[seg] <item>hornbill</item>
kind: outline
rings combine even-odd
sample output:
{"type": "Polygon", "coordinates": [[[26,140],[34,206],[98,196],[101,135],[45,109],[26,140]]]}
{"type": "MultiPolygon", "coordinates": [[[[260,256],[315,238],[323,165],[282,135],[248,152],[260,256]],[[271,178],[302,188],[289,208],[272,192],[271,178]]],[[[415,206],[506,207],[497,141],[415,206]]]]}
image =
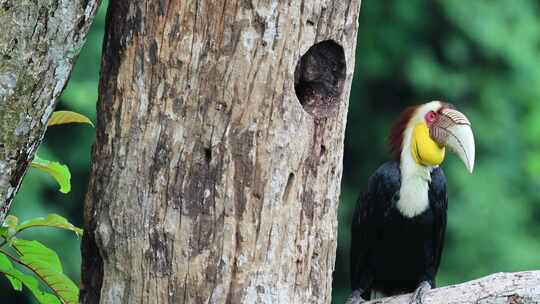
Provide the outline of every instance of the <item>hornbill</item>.
{"type": "Polygon", "coordinates": [[[390,150],[394,159],[382,164],[369,179],[367,189],[359,199],[353,216],[351,248],[351,285],[353,291],[347,303],[356,304],[370,299],[399,294],[414,292],[411,303],[421,303],[424,292],[435,287],[435,277],[440,263],[444,242],[447,217],[447,202],[446,179],[440,166],[445,156],[445,147],[457,154],[464,163],[468,171],[472,174],[475,157],[475,148],[473,135],[469,120],[451,105],[437,100],[428,103],[406,109],[391,130],[389,141],[390,150]]]}

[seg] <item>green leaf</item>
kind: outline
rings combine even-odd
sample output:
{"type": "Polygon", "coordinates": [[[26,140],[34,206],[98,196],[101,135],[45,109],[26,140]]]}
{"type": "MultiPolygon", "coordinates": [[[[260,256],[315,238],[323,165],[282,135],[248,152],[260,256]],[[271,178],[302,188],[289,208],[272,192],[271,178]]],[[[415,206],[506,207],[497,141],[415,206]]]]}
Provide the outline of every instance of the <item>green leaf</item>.
{"type": "Polygon", "coordinates": [[[71,175],[69,170],[67,166],[59,163],[46,160],[40,158],[36,155],[34,159],[31,164],[32,167],[45,172],[51,175],[57,182],[60,186],[60,192],[65,193],[69,193],[71,189],[70,178],[71,180],[71,175]]]}
{"type": "Polygon", "coordinates": [[[18,223],[18,219],[17,217],[12,215],[8,215],[5,219],[3,225],[6,226],[10,228],[14,228],[16,227],[18,223]]]}
{"type": "Polygon", "coordinates": [[[8,274],[5,274],[6,278],[8,279],[14,290],[18,291],[22,291],[22,284],[21,280],[20,280],[13,276],[8,274]]]}
{"type": "Polygon", "coordinates": [[[16,290],[20,290],[19,285],[13,285],[12,279],[16,280],[22,284],[29,289],[37,300],[42,304],[61,304],[60,300],[54,295],[48,293],[41,290],[39,281],[34,277],[30,275],[25,274],[13,267],[13,266],[7,258],[7,257],[4,253],[0,253],[0,272],[5,274],[12,284],[16,290]]]}
{"type": "MultiPolygon", "coordinates": [[[[12,269],[14,268],[11,262],[8,257],[4,254],[0,252],[0,269],[12,269]]],[[[20,291],[22,290],[22,282],[16,278],[10,275],[6,274],[5,275],[6,277],[10,282],[12,286],[15,290],[20,291]]]]}
{"type": "Polygon", "coordinates": [[[92,125],[90,126],[94,126],[90,119],[83,115],[75,112],[69,111],[57,111],[53,112],[48,122],[48,126],[51,126],[72,123],[86,123],[92,125]]]}
{"type": "Polygon", "coordinates": [[[55,214],[48,214],[46,218],[40,217],[31,219],[23,222],[15,228],[17,232],[19,232],[25,229],[33,227],[51,227],[69,230],[74,232],[78,235],[82,235],[83,230],[69,223],[67,219],[59,215],[55,214]]]}
{"type": "Polygon", "coordinates": [[[62,301],[67,304],[74,304],[78,303],[79,288],[63,273],[61,264],[57,254],[52,250],[37,241],[30,241],[19,239],[14,239],[12,243],[16,251],[21,255],[20,260],[23,264],[35,273],[43,282],[49,286],[62,301]]]}
{"type": "Polygon", "coordinates": [[[0,228],[0,236],[4,238],[8,242],[14,234],[18,231],[16,231],[16,227],[18,224],[18,219],[17,217],[12,215],[8,215],[4,221],[4,222],[0,228]]]}
{"type": "Polygon", "coordinates": [[[8,227],[2,226],[4,227],[0,227],[0,235],[3,239],[8,240],[10,239],[12,235],[10,229],[8,227]]]}

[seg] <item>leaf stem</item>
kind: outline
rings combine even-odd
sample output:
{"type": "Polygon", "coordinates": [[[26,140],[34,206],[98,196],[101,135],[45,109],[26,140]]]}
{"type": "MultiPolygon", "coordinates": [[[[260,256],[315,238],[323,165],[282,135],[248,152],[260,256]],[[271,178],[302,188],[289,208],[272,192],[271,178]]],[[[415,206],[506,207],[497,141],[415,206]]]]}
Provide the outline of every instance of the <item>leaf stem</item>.
{"type": "Polygon", "coordinates": [[[17,263],[26,267],[29,268],[28,266],[21,261],[16,257],[6,251],[2,249],[0,249],[0,253],[4,254],[5,255],[17,263]]]}

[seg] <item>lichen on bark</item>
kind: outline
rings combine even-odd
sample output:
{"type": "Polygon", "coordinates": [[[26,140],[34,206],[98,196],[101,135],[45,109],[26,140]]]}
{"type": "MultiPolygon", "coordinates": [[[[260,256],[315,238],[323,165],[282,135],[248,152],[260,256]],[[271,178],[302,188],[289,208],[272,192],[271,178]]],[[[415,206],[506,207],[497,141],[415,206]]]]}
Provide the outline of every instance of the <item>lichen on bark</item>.
{"type": "Polygon", "coordinates": [[[16,193],[29,163],[41,141],[46,129],[46,124],[68,79],[75,61],[82,47],[100,1],[96,0],[0,0],[0,23],[2,27],[0,34],[0,224],[3,220],[16,193]]]}

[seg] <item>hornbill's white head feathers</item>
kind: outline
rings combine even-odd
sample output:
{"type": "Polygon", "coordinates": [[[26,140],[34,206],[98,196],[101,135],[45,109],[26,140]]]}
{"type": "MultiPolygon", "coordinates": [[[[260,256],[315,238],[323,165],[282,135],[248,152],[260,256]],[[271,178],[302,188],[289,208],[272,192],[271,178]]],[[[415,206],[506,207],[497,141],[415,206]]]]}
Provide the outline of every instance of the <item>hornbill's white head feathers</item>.
{"type": "Polygon", "coordinates": [[[393,155],[397,159],[402,159],[405,152],[410,154],[415,162],[421,165],[431,167],[439,165],[444,160],[445,152],[445,147],[447,147],[459,157],[464,163],[468,171],[472,173],[474,167],[475,155],[475,144],[470,122],[465,115],[458,111],[450,104],[438,101],[433,101],[428,103],[407,108],[393,127],[389,139],[390,149],[393,155]]]}

